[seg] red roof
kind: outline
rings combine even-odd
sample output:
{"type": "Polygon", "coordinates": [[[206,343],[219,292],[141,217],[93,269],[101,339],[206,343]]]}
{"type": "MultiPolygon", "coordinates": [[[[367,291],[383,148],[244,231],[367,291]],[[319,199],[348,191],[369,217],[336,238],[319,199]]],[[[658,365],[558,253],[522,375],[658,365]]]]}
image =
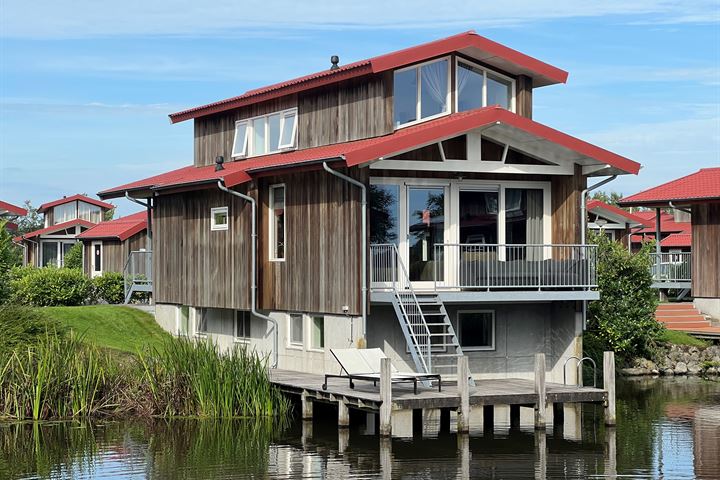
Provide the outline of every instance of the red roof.
{"type": "Polygon", "coordinates": [[[624,206],[639,205],[647,205],[664,206],[670,202],[691,203],[707,200],[720,200],[720,166],[712,168],[705,168],[686,176],[622,199],[619,203],[624,206]]]}
{"type": "MultiPolygon", "coordinates": [[[[676,222],[673,215],[663,212],[661,215],[661,233],[689,233],[691,230],[691,222],[676,222]]],[[[639,230],[638,233],[650,233],[654,234],[656,231],[655,211],[645,211],[643,212],[636,212],[638,217],[645,219],[647,227],[639,230]]]]}
{"type": "Polygon", "coordinates": [[[460,51],[476,59],[516,75],[523,74],[532,77],[534,87],[567,82],[567,72],[479,35],[472,30],[449,37],[345,65],[333,70],[329,69],[268,86],[248,91],[242,95],[178,112],[169,115],[171,122],[176,123],[198,117],[212,114],[287,95],[371,73],[379,73],[453,52],[460,51]]]}
{"type": "Polygon", "coordinates": [[[660,243],[661,247],[691,247],[692,243],[692,235],[689,233],[674,233],[663,239],[660,243]]]}
{"type": "Polygon", "coordinates": [[[649,226],[650,224],[648,221],[625,210],[598,200],[589,200],[587,204],[587,210],[597,214],[609,213],[626,219],[628,224],[635,225],[640,225],[649,226]]]}
{"type": "Polygon", "coordinates": [[[636,174],[641,167],[638,163],[496,106],[491,106],[468,111],[450,114],[440,118],[397,130],[390,134],[378,137],[250,158],[246,160],[224,163],[224,170],[216,171],[214,165],[199,167],[190,166],[102,191],[98,195],[104,198],[122,196],[126,191],[171,188],[201,184],[213,183],[222,178],[227,186],[231,187],[249,181],[253,173],[267,169],[336,160],[344,160],[347,166],[355,166],[465,133],[480,127],[505,126],[530,134],[534,142],[545,141],[573,154],[577,158],[578,154],[593,161],[610,165],[623,172],[636,174]]]}
{"type": "Polygon", "coordinates": [[[80,194],[69,196],[58,200],[42,204],[38,209],[38,213],[43,213],[49,209],[56,206],[72,202],[77,200],[81,201],[107,209],[111,209],[115,207],[111,204],[80,194]]]}
{"type": "Polygon", "coordinates": [[[8,213],[19,216],[23,216],[27,215],[27,210],[25,209],[3,201],[0,201],[0,211],[5,211],[8,213]]]}
{"type": "Polygon", "coordinates": [[[90,228],[96,224],[82,219],[74,219],[69,221],[57,224],[31,232],[25,234],[21,236],[14,238],[15,241],[20,241],[24,239],[28,239],[42,235],[52,233],[78,225],[90,228]]]}
{"type": "Polygon", "coordinates": [[[114,238],[123,241],[144,230],[147,228],[147,212],[143,211],[113,220],[98,223],[76,237],[82,239],[114,238]]]}

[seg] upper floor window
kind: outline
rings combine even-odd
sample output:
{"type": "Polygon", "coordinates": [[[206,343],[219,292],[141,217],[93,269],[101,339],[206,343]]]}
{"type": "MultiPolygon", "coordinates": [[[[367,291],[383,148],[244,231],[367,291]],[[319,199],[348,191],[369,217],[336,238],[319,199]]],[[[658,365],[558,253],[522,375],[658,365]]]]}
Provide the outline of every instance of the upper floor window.
{"type": "Polygon", "coordinates": [[[76,202],[69,202],[69,203],[58,205],[54,207],[53,214],[53,220],[54,224],[58,224],[73,220],[77,217],[77,206],[76,202]]]}
{"type": "Polygon", "coordinates": [[[269,200],[270,208],[270,230],[269,234],[270,242],[270,260],[285,260],[285,185],[276,185],[270,187],[270,196],[269,200]]]}
{"type": "Polygon", "coordinates": [[[439,60],[432,61],[395,71],[393,92],[394,98],[394,126],[398,127],[441,115],[449,112],[450,94],[449,86],[450,82],[449,58],[444,58],[439,60]]]}
{"type": "Polygon", "coordinates": [[[283,150],[296,148],[297,126],[297,108],[283,111],[248,119],[241,120],[236,122],[232,157],[247,157],[279,152],[283,150]]]}
{"type": "Polygon", "coordinates": [[[457,64],[456,75],[457,111],[465,111],[492,105],[497,105],[509,110],[514,110],[513,94],[514,88],[513,80],[465,61],[458,60],[457,64]]]}
{"type": "Polygon", "coordinates": [[[85,220],[89,221],[93,223],[98,223],[102,221],[102,211],[100,207],[84,202],[78,202],[78,217],[85,220]]]}

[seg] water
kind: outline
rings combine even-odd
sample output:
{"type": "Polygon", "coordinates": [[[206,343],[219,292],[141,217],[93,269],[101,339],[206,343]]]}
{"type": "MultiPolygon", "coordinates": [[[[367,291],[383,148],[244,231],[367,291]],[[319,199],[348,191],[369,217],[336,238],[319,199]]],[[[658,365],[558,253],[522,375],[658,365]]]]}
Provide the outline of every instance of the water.
{"type": "Polygon", "coordinates": [[[521,430],[509,430],[507,410],[497,410],[494,432],[483,432],[480,415],[474,415],[471,436],[440,433],[437,417],[424,419],[425,436],[387,440],[368,433],[365,413],[353,413],[350,430],[338,434],[334,407],[316,406],[314,424],[293,421],[285,429],[265,422],[241,421],[176,420],[81,422],[0,424],[0,478],[273,478],[565,478],[720,478],[720,382],[692,378],[628,380],[618,383],[618,428],[604,429],[601,409],[585,405],[581,411],[566,409],[564,428],[535,433],[530,422],[531,409],[524,409],[521,430]]]}

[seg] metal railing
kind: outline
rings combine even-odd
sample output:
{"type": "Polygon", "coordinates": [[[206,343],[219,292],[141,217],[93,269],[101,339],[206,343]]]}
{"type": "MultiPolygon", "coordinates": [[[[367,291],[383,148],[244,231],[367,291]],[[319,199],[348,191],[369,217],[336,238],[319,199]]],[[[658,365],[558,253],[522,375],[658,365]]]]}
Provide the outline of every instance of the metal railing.
{"type": "Polygon", "coordinates": [[[651,270],[653,281],[660,283],[667,282],[691,282],[691,252],[678,252],[676,253],[650,253],[652,263],[651,270]]]}
{"type": "Polygon", "coordinates": [[[152,272],[152,251],[131,251],[125,264],[123,273],[124,279],[124,288],[126,303],[128,302],[133,292],[152,292],[153,275],[152,272]]]}

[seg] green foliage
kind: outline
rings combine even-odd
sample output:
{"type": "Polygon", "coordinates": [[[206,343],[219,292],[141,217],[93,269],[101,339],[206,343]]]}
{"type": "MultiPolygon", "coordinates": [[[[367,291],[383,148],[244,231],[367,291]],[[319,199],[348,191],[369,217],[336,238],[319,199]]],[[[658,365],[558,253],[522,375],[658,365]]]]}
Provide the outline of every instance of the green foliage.
{"type": "Polygon", "coordinates": [[[617,202],[623,197],[620,193],[612,191],[610,192],[601,191],[597,191],[591,195],[591,199],[598,200],[607,204],[617,206],[617,202]]]}
{"type": "Polygon", "coordinates": [[[63,263],[65,268],[79,269],[83,269],[83,246],[82,242],[77,242],[67,252],[64,257],[63,263]]]}
{"type": "Polygon", "coordinates": [[[0,220],[0,304],[6,303],[10,296],[10,270],[14,267],[22,264],[22,249],[12,242],[12,234],[6,228],[6,221],[0,220]]]}
{"type": "Polygon", "coordinates": [[[95,288],[96,296],[101,299],[110,304],[119,304],[124,302],[124,279],[122,274],[118,272],[104,272],[103,274],[94,278],[93,283],[95,288]]]}
{"type": "Polygon", "coordinates": [[[699,347],[706,347],[710,344],[707,341],[700,339],[681,331],[664,329],[660,336],[660,342],[678,345],[685,345],[699,347]]]}
{"type": "Polygon", "coordinates": [[[650,271],[651,260],[649,254],[653,246],[647,243],[637,254],[630,254],[626,248],[602,235],[592,235],[591,242],[598,244],[598,281],[601,300],[589,304],[589,328],[584,340],[590,347],[614,350],[620,358],[641,357],[651,357],[664,328],[654,317],[657,301],[656,291],[651,288],[652,282],[650,271]]]}
{"type": "Polygon", "coordinates": [[[103,217],[103,221],[109,221],[113,219],[114,217],[115,212],[116,208],[114,207],[104,212],[103,217]]]}
{"type": "Polygon", "coordinates": [[[20,345],[24,345],[36,343],[49,331],[59,335],[64,335],[65,330],[60,323],[45,316],[43,312],[37,309],[15,305],[5,305],[0,307],[0,333],[0,352],[8,352],[20,345]]]}
{"type": "Polygon", "coordinates": [[[45,268],[26,268],[16,269],[11,275],[10,287],[12,292],[11,301],[18,304],[34,306],[65,306],[80,305],[91,299],[93,292],[92,282],[85,276],[81,270],[64,268],[47,267],[45,268]]]}
{"type": "Polygon", "coordinates": [[[28,211],[27,215],[18,219],[17,224],[18,224],[17,235],[22,235],[43,228],[44,224],[42,216],[38,213],[36,208],[32,206],[30,200],[25,200],[23,207],[28,211]]]}

